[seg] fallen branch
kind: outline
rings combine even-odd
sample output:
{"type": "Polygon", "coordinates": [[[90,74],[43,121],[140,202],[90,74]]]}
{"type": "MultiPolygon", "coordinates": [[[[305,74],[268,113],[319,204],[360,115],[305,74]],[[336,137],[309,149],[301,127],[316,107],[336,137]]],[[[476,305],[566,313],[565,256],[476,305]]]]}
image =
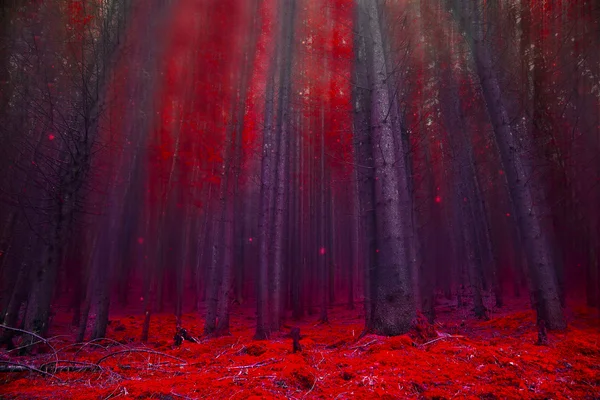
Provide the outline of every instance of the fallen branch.
{"type": "Polygon", "coordinates": [[[114,343],[116,345],[114,346],[128,347],[123,344],[119,342],[112,339],[104,338],[99,338],[83,343],[77,343],[66,346],[60,349],[59,351],[61,351],[67,348],[72,347],[79,345],[81,345],[81,346],[75,353],[75,355],[77,355],[87,346],[96,346],[101,348],[105,350],[107,350],[109,346],[103,346],[99,344],[95,343],[96,342],[106,341],[110,343],[114,343]]]}
{"type": "Polygon", "coordinates": [[[377,342],[379,340],[375,339],[371,341],[364,344],[359,345],[352,347],[349,348],[349,350],[356,349],[371,345],[372,344],[377,342]]]}
{"type": "Polygon", "coordinates": [[[43,341],[38,340],[38,341],[33,342],[23,345],[14,348],[6,351],[6,353],[17,352],[20,350],[30,347],[34,346],[40,343],[45,343],[47,342],[43,341]]]}
{"type": "Polygon", "coordinates": [[[443,339],[454,338],[462,338],[465,336],[459,335],[449,335],[445,336],[442,336],[427,342],[420,345],[420,347],[423,347],[438,341],[443,339]]]}
{"type": "Polygon", "coordinates": [[[25,330],[20,329],[11,327],[3,324],[0,324],[0,328],[29,335],[39,340],[37,342],[33,342],[31,343],[20,347],[20,349],[32,346],[41,342],[45,344],[52,349],[53,352],[56,353],[56,351],[54,347],[48,342],[48,340],[36,334],[36,333],[25,330]]]}
{"type": "Polygon", "coordinates": [[[178,357],[173,356],[168,354],[156,351],[145,349],[126,349],[128,350],[123,350],[111,353],[99,359],[95,364],[100,365],[104,361],[109,358],[123,354],[134,353],[146,353],[153,354],[173,359],[178,361],[184,364],[187,364],[187,361],[178,357]]]}
{"type": "Polygon", "coordinates": [[[29,366],[29,365],[0,360],[0,364],[6,364],[6,367],[0,367],[0,372],[21,372],[28,371],[35,372],[41,375],[47,376],[57,380],[63,383],[63,380],[52,374],[41,370],[37,368],[29,366]]]}
{"type": "Polygon", "coordinates": [[[237,374],[237,375],[230,376],[226,376],[221,378],[218,378],[217,381],[219,381],[227,379],[247,379],[243,377],[241,377],[243,370],[240,370],[237,374]]]}
{"type": "MultiPolygon", "coordinates": [[[[68,335],[58,335],[46,339],[42,338],[40,340],[22,345],[6,351],[6,353],[18,352],[18,351],[28,347],[31,347],[41,343],[48,344],[51,348],[50,343],[51,341],[62,337],[68,337],[68,335]]],[[[61,351],[59,349],[57,352],[61,351]]]]}
{"type": "Polygon", "coordinates": [[[3,324],[0,324],[0,328],[6,329],[12,331],[23,333],[30,335],[36,338],[45,343],[47,343],[47,340],[40,336],[32,332],[16,328],[11,327],[3,324]]]}
{"type": "Polygon", "coordinates": [[[192,400],[190,399],[193,399],[184,395],[179,394],[172,391],[171,390],[170,394],[176,397],[186,399],[192,400]]]}
{"type": "Polygon", "coordinates": [[[259,362],[255,364],[239,366],[236,366],[228,367],[228,369],[245,369],[259,367],[264,366],[275,362],[278,361],[274,359],[270,359],[268,360],[259,362]]]}
{"type": "Polygon", "coordinates": [[[50,371],[57,372],[89,372],[102,370],[102,367],[100,365],[92,363],[75,361],[71,360],[59,360],[53,361],[41,365],[39,369],[46,372],[50,371]],[[71,366],[59,366],[56,364],[71,364],[71,366]],[[54,367],[50,366],[54,365],[54,367]]]}

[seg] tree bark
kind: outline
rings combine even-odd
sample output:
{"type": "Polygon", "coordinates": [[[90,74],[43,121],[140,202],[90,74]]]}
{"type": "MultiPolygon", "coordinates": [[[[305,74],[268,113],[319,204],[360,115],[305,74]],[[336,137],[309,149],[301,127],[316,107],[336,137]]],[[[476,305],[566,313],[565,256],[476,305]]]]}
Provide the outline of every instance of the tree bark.
{"type": "Polygon", "coordinates": [[[257,324],[254,339],[260,340],[268,338],[270,334],[269,324],[268,285],[269,258],[270,218],[271,201],[274,189],[273,179],[274,169],[273,128],[274,98],[274,68],[271,68],[271,72],[267,82],[265,100],[265,119],[263,135],[261,170],[260,203],[259,229],[258,233],[259,245],[258,275],[257,284],[257,324]]]}
{"type": "Polygon", "coordinates": [[[353,66],[354,82],[352,95],[353,99],[353,128],[354,172],[357,188],[356,199],[358,211],[357,217],[363,232],[364,241],[358,240],[357,245],[360,245],[359,258],[363,273],[363,281],[365,324],[366,331],[370,331],[372,327],[372,288],[376,254],[375,233],[373,149],[370,119],[371,112],[370,69],[369,61],[370,53],[367,44],[367,27],[368,21],[364,8],[357,2],[354,17],[356,29],[354,36],[355,57],[353,66]]]}
{"type": "Polygon", "coordinates": [[[412,328],[415,317],[415,309],[406,248],[405,223],[410,216],[410,212],[401,201],[400,191],[407,188],[401,186],[399,175],[405,174],[405,160],[400,160],[396,168],[397,145],[394,141],[394,134],[391,120],[388,115],[391,105],[390,93],[386,81],[388,77],[380,26],[381,3],[374,1],[368,1],[365,10],[369,17],[369,26],[371,35],[373,80],[371,84],[371,121],[373,140],[373,151],[375,182],[374,186],[376,223],[377,255],[375,274],[375,282],[374,303],[372,311],[373,324],[372,328],[375,333],[385,335],[399,335],[407,332],[412,328]]]}
{"type": "Polygon", "coordinates": [[[467,16],[472,17],[472,25],[469,30],[472,37],[472,48],[477,72],[504,168],[508,181],[510,194],[515,207],[519,227],[524,242],[529,270],[533,283],[533,291],[538,319],[545,322],[545,326],[550,329],[565,329],[566,323],[562,310],[558,285],[555,273],[553,256],[548,235],[542,225],[541,207],[535,196],[535,181],[531,179],[531,168],[527,166],[523,154],[522,143],[527,142],[528,138],[517,138],[511,128],[507,110],[503,99],[496,72],[493,68],[489,45],[485,40],[483,33],[483,5],[478,1],[472,16],[467,10],[467,16]]]}
{"type": "Polygon", "coordinates": [[[280,80],[277,131],[277,162],[276,195],[274,208],[273,243],[274,256],[273,261],[273,278],[271,313],[271,330],[278,332],[282,315],[283,267],[285,256],[285,220],[288,208],[287,199],[287,194],[289,190],[289,180],[288,176],[289,164],[288,150],[290,138],[290,112],[291,70],[293,59],[293,53],[295,10],[295,0],[281,1],[282,22],[280,80]]]}

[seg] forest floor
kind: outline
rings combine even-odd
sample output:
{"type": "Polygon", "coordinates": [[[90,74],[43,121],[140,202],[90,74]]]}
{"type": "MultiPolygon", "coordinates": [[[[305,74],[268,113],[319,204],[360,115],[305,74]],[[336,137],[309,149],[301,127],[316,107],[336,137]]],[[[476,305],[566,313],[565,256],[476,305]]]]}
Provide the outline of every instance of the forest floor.
{"type": "MultiPolygon", "coordinates": [[[[49,342],[53,350],[22,358],[0,349],[0,364],[14,363],[34,367],[38,371],[6,372],[0,374],[0,399],[112,399],[119,398],[171,400],[205,398],[224,399],[273,398],[337,398],[387,399],[404,398],[444,399],[459,398],[488,399],[600,399],[600,328],[597,310],[581,307],[570,307],[567,311],[569,326],[565,332],[548,333],[548,346],[538,346],[534,314],[516,300],[502,309],[494,311],[487,322],[471,318],[468,310],[448,304],[438,304],[436,325],[402,336],[389,338],[370,335],[358,339],[364,325],[362,313],[339,306],[330,309],[330,324],[316,324],[316,316],[285,326],[285,330],[266,341],[253,341],[255,308],[239,306],[233,310],[231,336],[201,340],[198,344],[186,341],[179,347],[174,347],[175,319],[171,314],[155,315],[152,320],[149,342],[145,345],[138,344],[143,320],[143,315],[113,316],[107,335],[110,339],[83,344],[72,344],[74,333],[68,326],[68,314],[55,316],[54,335],[49,342]],[[301,329],[303,352],[292,354],[292,340],[286,334],[293,325],[301,329]],[[61,367],[86,367],[87,371],[57,371],[45,363],[58,360],[61,367]]],[[[194,313],[183,316],[184,327],[193,335],[200,333],[203,321],[194,313]]]]}

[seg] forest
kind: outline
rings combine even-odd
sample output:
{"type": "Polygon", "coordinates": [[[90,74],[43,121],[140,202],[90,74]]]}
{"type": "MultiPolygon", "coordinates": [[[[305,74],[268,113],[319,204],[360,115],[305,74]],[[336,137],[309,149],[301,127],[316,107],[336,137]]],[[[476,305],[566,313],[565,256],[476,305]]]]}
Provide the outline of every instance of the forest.
{"type": "Polygon", "coordinates": [[[0,5],[0,398],[13,399],[306,399],[599,399],[600,391],[600,4],[593,0],[1,0],[0,5]]]}

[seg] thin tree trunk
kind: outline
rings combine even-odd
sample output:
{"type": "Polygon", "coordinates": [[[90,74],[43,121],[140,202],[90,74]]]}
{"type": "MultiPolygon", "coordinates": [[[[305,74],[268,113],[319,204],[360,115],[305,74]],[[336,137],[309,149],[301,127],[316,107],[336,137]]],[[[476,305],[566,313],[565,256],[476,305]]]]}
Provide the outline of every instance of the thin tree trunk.
{"type": "Polygon", "coordinates": [[[540,204],[535,197],[535,181],[530,178],[531,170],[526,166],[520,144],[511,128],[507,110],[503,100],[496,72],[493,67],[489,46],[483,35],[482,26],[483,5],[477,1],[477,8],[472,15],[473,21],[472,33],[473,41],[472,46],[476,67],[482,90],[509,185],[510,194],[514,204],[521,234],[524,241],[529,269],[533,282],[533,290],[538,321],[543,321],[548,329],[564,329],[566,324],[561,305],[559,290],[555,274],[553,257],[548,236],[542,225],[540,204]]]}
{"type": "Polygon", "coordinates": [[[271,68],[271,72],[267,82],[265,104],[265,125],[263,136],[261,171],[260,206],[259,227],[259,252],[258,269],[257,292],[257,325],[254,338],[260,340],[268,338],[270,334],[268,312],[269,308],[268,301],[269,242],[271,197],[274,190],[273,180],[274,166],[273,151],[272,147],[274,102],[274,68],[271,68]]]}
{"type": "Polygon", "coordinates": [[[320,185],[319,192],[319,218],[318,222],[319,230],[319,260],[318,264],[319,268],[321,308],[319,322],[324,323],[328,323],[328,315],[327,311],[328,299],[328,261],[329,253],[333,250],[327,247],[327,219],[326,194],[325,171],[325,108],[323,102],[321,104],[320,156],[319,160],[320,164],[319,175],[319,181],[320,185]]]}
{"type": "Polygon", "coordinates": [[[374,193],[373,159],[371,127],[370,119],[371,109],[371,101],[369,65],[369,54],[367,44],[367,27],[368,21],[363,8],[357,3],[354,19],[358,31],[354,36],[355,57],[354,64],[353,108],[354,112],[353,125],[354,154],[355,164],[354,168],[357,185],[358,216],[365,240],[359,242],[363,251],[360,258],[363,269],[364,293],[365,328],[369,332],[372,328],[372,287],[376,253],[375,238],[374,193]]]}
{"type": "MultiPolygon", "coordinates": [[[[219,193],[218,212],[217,210],[218,219],[213,222],[214,230],[214,235],[212,239],[212,256],[208,271],[207,293],[206,304],[206,315],[204,327],[204,335],[212,335],[216,329],[216,324],[218,301],[220,279],[224,261],[225,252],[231,249],[225,248],[224,231],[229,232],[229,223],[225,221],[227,217],[228,200],[229,168],[230,159],[228,150],[225,150],[225,155],[221,171],[221,179],[219,193]]],[[[230,137],[226,141],[226,147],[229,147],[230,137]]],[[[228,132],[227,136],[231,136],[231,132],[228,132]]],[[[232,262],[229,256],[227,261],[232,262]]]]}
{"type": "Polygon", "coordinates": [[[281,43],[282,50],[280,78],[277,136],[277,150],[278,158],[277,162],[276,195],[274,207],[273,244],[274,257],[273,262],[273,279],[271,313],[271,330],[278,331],[282,314],[283,266],[285,255],[284,237],[285,219],[288,210],[287,195],[289,188],[288,172],[289,168],[289,162],[288,151],[290,131],[290,116],[291,68],[292,64],[295,14],[295,0],[281,1],[281,10],[283,18],[281,43]]]}

